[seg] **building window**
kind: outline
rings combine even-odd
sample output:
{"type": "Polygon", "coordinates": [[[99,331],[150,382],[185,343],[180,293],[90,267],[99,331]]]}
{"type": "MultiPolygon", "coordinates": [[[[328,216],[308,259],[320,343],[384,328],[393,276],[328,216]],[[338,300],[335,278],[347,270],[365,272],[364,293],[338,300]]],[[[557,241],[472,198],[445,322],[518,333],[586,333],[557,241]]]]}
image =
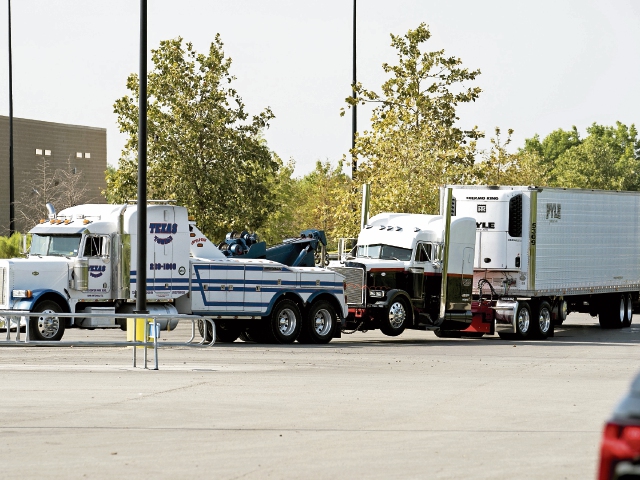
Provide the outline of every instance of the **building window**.
{"type": "Polygon", "coordinates": [[[41,149],[35,149],[35,154],[40,156],[43,155],[43,150],[41,149]]]}
{"type": "Polygon", "coordinates": [[[44,155],[47,156],[51,156],[52,153],[51,150],[44,150],[44,155]]]}
{"type": "Polygon", "coordinates": [[[82,158],[82,152],[77,152],[76,154],[76,158],[82,158]]]}
{"type": "Polygon", "coordinates": [[[85,155],[85,159],[89,159],[91,158],[91,154],[88,152],[86,152],[85,155]]]}

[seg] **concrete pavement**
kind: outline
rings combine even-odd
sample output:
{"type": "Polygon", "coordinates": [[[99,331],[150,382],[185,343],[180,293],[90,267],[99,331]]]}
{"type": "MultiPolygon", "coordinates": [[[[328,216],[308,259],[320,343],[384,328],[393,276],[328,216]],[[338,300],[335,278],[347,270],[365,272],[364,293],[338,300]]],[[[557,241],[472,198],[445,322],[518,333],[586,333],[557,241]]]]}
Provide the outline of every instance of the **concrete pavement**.
{"type": "MultiPolygon", "coordinates": [[[[394,339],[377,332],[355,333],[324,346],[288,345],[220,344],[208,349],[173,348],[160,350],[160,372],[131,368],[129,348],[0,348],[0,398],[3,414],[0,423],[0,454],[3,478],[184,478],[204,475],[221,479],[298,478],[594,478],[602,425],[640,366],[640,325],[623,330],[601,330],[589,315],[573,314],[552,340],[537,342],[518,342],[489,338],[440,340],[431,333],[409,331],[394,339]]],[[[64,339],[120,338],[125,332],[69,330],[64,339]]]]}

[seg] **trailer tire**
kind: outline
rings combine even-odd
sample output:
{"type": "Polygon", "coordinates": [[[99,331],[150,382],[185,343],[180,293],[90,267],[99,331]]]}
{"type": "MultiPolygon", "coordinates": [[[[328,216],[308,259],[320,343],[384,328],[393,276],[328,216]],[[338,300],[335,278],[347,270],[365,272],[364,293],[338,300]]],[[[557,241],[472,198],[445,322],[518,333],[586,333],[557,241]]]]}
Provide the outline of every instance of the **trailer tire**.
{"type": "Polygon", "coordinates": [[[65,319],[58,317],[48,317],[45,313],[62,313],[63,309],[54,301],[50,300],[46,300],[39,303],[33,308],[32,313],[41,314],[37,316],[31,315],[29,323],[30,335],[30,340],[41,341],[59,341],[63,336],[65,328],[65,319]]]}
{"type": "Polygon", "coordinates": [[[462,334],[458,331],[444,331],[440,329],[434,330],[435,337],[442,338],[461,338],[462,334]]]}
{"type": "Polygon", "coordinates": [[[536,314],[537,321],[533,321],[531,326],[532,336],[539,339],[546,339],[551,333],[553,327],[552,322],[552,310],[550,304],[544,301],[539,304],[537,311],[537,316],[536,314]]]}
{"type": "Polygon", "coordinates": [[[556,313],[556,317],[553,321],[555,326],[561,326],[566,319],[568,314],[568,304],[566,300],[562,299],[563,300],[558,301],[555,307],[556,313]]]}
{"type": "Polygon", "coordinates": [[[299,337],[298,338],[299,343],[303,343],[326,344],[330,342],[333,337],[337,322],[337,316],[334,308],[329,302],[322,300],[312,305],[303,321],[299,337]]]}
{"type": "Polygon", "coordinates": [[[633,319],[633,298],[631,294],[625,296],[625,318],[623,323],[623,327],[630,327],[631,324],[633,319]]]}
{"type": "Polygon", "coordinates": [[[618,329],[624,327],[626,307],[625,295],[612,294],[612,295],[605,297],[603,303],[600,307],[599,314],[599,322],[601,327],[605,329],[618,329]]]}
{"type": "Polygon", "coordinates": [[[386,336],[398,336],[404,331],[409,319],[410,312],[406,302],[402,297],[398,296],[391,301],[384,315],[379,318],[379,323],[380,329],[386,336]]]}
{"type": "Polygon", "coordinates": [[[454,331],[445,331],[438,329],[439,330],[434,330],[434,334],[439,338],[480,338],[484,336],[484,332],[476,332],[454,331]]]}
{"type": "Polygon", "coordinates": [[[253,343],[258,343],[258,339],[256,336],[256,327],[246,327],[240,334],[238,338],[244,342],[253,343]]]}
{"type": "Polygon", "coordinates": [[[515,338],[522,340],[529,338],[531,334],[532,328],[532,322],[531,309],[528,302],[520,302],[518,308],[516,315],[516,331],[515,338]]]}
{"type": "Polygon", "coordinates": [[[302,324],[300,311],[296,303],[290,300],[286,299],[276,304],[270,318],[269,324],[268,335],[275,343],[286,344],[292,343],[298,338],[302,324]]]}

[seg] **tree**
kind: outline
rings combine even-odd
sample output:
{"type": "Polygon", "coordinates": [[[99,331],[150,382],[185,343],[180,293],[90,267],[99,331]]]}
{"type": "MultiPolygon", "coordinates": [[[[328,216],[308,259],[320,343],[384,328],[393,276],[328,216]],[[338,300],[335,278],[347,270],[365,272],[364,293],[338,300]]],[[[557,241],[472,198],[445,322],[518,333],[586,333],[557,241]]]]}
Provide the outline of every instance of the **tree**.
{"type": "Polygon", "coordinates": [[[290,169],[287,178],[281,178],[276,187],[276,195],[279,205],[275,212],[271,215],[266,223],[266,228],[261,231],[261,237],[269,243],[277,243],[283,238],[297,236],[303,229],[314,228],[324,230],[328,237],[330,248],[335,248],[335,239],[340,235],[342,226],[336,213],[343,194],[351,188],[351,181],[342,171],[343,163],[340,161],[334,168],[329,161],[323,162],[318,161],[314,170],[300,179],[291,178],[294,165],[291,161],[286,168],[290,169]]]}
{"type": "Polygon", "coordinates": [[[24,181],[20,187],[18,197],[15,203],[15,213],[17,222],[25,232],[29,230],[41,220],[49,218],[46,203],[51,203],[58,211],[76,205],[89,202],[95,200],[88,197],[88,188],[81,171],[77,171],[70,168],[66,169],[54,169],[48,165],[49,161],[45,157],[41,157],[36,166],[36,174],[28,181],[24,181]]]}
{"type": "Polygon", "coordinates": [[[550,173],[549,180],[550,184],[555,184],[556,180],[553,173],[553,168],[558,157],[571,148],[579,145],[582,141],[577,130],[576,126],[572,126],[571,130],[558,129],[552,132],[541,141],[538,133],[534,137],[529,139],[525,139],[525,147],[518,153],[534,154],[541,158],[541,166],[550,173]]]}
{"type": "Polygon", "coordinates": [[[17,232],[9,237],[0,236],[0,258],[6,259],[19,257],[22,251],[23,243],[23,235],[17,232]]]}
{"type": "Polygon", "coordinates": [[[397,65],[383,64],[384,71],[392,76],[381,86],[381,94],[363,88],[361,84],[355,85],[356,99],[346,98],[348,105],[371,103],[376,105],[371,118],[371,130],[357,137],[354,153],[358,159],[357,184],[371,183],[373,192],[371,206],[371,214],[383,211],[436,213],[438,209],[438,186],[443,183],[469,183],[475,180],[475,168],[476,140],[484,135],[476,129],[464,130],[457,126],[458,117],[456,111],[458,105],[475,101],[481,92],[480,87],[465,87],[466,82],[475,80],[481,71],[464,68],[459,58],[445,56],[444,50],[422,53],[421,46],[432,36],[423,22],[414,30],[409,30],[405,36],[391,35],[391,45],[397,50],[398,61],[397,65]]]}
{"type": "Polygon", "coordinates": [[[640,190],[640,143],[635,125],[629,127],[617,121],[615,126],[604,126],[594,123],[587,130],[588,136],[577,145],[571,147],[558,156],[552,172],[556,185],[560,187],[617,190],[640,190]]]}
{"type": "MultiPolygon", "coordinates": [[[[267,216],[275,207],[274,192],[269,188],[283,163],[270,152],[260,135],[274,117],[269,108],[250,118],[238,93],[232,85],[235,78],[230,73],[231,59],[225,57],[221,38],[217,34],[206,55],[197,53],[190,42],[183,45],[183,38],[161,41],[159,48],[152,51],[153,70],[148,74],[148,199],[172,199],[184,206],[195,216],[200,227],[212,238],[221,238],[230,230],[255,230],[263,224],[267,216]]],[[[120,130],[129,136],[119,163],[119,169],[107,177],[107,195],[110,200],[122,202],[136,197],[138,125],[138,76],[132,73],[127,80],[128,95],[116,101],[114,107],[120,130]]]]}
{"type": "Polygon", "coordinates": [[[544,186],[549,185],[550,169],[542,154],[543,150],[535,148],[526,148],[514,153],[508,152],[507,147],[511,142],[512,129],[508,129],[506,141],[501,142],[501,129],[496,126],[495,137],[490,139],[491,148],[483,153],[482,161],[477,164],[478,182],[488,185],[529,185],[544,186]]]}

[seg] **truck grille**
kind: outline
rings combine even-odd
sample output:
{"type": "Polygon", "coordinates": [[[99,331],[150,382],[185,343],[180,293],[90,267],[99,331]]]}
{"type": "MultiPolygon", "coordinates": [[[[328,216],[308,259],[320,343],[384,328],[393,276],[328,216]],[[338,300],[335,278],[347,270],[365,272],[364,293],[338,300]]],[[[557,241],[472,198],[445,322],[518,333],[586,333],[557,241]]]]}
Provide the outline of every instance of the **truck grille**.
{"type": "Polygon", "coordinates": [[[345,276],[347,301],[347,305],[364,305],[364,300],[365,289],[364,286],[364,269],[352,267],[331,267],[331,269],[340,274],[345,276]]]}

